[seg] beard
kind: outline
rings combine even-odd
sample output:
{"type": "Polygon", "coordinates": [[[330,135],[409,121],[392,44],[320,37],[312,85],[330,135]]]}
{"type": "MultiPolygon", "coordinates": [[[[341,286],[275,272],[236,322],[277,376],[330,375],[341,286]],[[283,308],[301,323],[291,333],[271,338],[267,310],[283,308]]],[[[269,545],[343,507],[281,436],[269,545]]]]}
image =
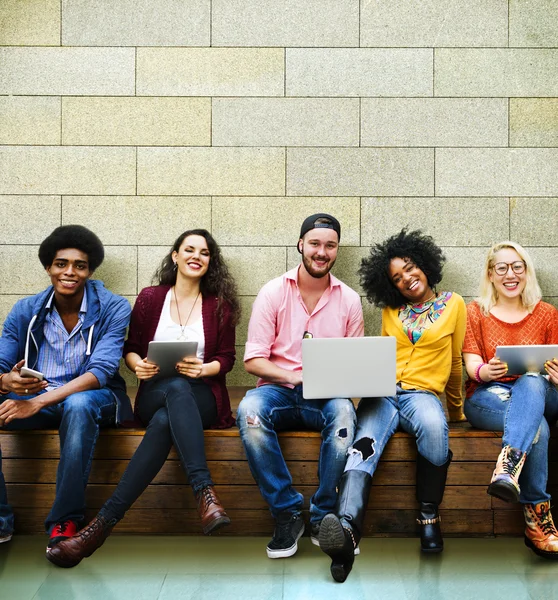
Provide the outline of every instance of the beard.
{"type": "Polygon", "coordinates": [[[324,268],[320,269],[315,267],[313,263],[311,258],[306,256],[303,253],[302,262],[305,269],[310,276],[317,279],[320,279],[328,275],[335,263],[335,260],[330,260],[324,268]]]}

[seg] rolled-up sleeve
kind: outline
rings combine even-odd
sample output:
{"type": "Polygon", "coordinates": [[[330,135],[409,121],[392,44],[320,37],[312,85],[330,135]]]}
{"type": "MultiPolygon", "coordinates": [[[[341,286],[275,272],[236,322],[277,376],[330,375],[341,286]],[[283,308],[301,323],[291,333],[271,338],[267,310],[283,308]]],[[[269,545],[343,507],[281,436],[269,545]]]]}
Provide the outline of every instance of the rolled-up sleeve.
{"type": "Polygon", "coordinates": [[[249,323],[247,340],[245,348],[244,360],[245,362],[254,358],[264,358],[269,359],[272,346],[276,339],[276,329],[277,311],[267,285],[263,287],[260,291],[253,304],[251,316],[249,323]]]}

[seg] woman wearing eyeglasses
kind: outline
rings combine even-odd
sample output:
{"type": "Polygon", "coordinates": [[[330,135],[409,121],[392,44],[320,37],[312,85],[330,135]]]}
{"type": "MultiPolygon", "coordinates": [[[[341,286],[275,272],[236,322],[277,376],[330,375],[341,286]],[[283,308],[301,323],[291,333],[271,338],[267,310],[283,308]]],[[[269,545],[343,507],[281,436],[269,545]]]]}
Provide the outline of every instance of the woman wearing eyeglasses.
{"type": "Polygon", "coordinates": [[[504,345],[537,345],[558,343],[558,310],[542,300],[532,260],[524,248],[510,240],[495,245],[489,250],[481,280],[479,298],[469,304],[467,330],[463,349],[465,365],[469,378],[466,384],[465,414],[472,426],[481,429],[503,431],[503,445],[488,490],[489,494],[507,502],[522,502],[526,521],[525,544],[538,555],[549,558],[558,558],[558,533],[553,522],[550,510],[550,497],[547,490],[549,427],[558,417],[558,360],[554,359],[545,365],[547,375],[528,373],[521,376],[507,374],[507,366],[496,357],[496,347],[504,345]]]}

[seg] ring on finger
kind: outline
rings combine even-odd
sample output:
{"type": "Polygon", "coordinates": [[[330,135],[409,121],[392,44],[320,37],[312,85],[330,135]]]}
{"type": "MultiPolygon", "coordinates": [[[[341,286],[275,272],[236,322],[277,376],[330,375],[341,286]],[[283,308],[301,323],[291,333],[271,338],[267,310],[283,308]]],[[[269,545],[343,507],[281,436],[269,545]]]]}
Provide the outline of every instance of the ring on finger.
{"type": "Polygon", "coordinates": [[[24,389],[26,395],[28,395],[29,391],[27,387],[25,390],[24,389]]]}

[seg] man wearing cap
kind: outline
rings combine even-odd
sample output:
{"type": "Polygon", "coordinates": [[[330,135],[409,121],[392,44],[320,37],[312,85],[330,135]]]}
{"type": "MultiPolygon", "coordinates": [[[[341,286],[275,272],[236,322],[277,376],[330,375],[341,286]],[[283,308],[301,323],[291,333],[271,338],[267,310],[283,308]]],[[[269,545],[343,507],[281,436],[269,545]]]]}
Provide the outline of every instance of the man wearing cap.
{"type": "Polygon", "coordinates": [[[277,431],[289,429],[309,429],[321,432],[322,440],[318,466],[319,486],[310,503],[311,538],[318,545],[319,526],[323,517],[335,508],[337,483],[343,472],[347,451],[353,440],[356,419],[352,401],[346,398],[307,400],[302,397],[302,337],[362,337],[364,329],[360,295],[329,273],[336,260],[341,231],[339,221],[330,215],[321,213],[306,218],[302,225],[297,248],[302,257],[300,265],[266,284],[260,291],[253,305],[244,359],[246,371],[259,377],[256,388],[248,391],[238,410],[237,421],[251,471],[276,522],[274,534],[267,547],[268,558],[281,558],[291,556],[297,552],[297,543],[304,530],[301,512],[304,496],[295,490],[278,442],[277,431]]]}
{"type": "MultiPolygon", "coordinates": [[[[58,466],[55,499],[44,526],[49,534],[48,548],[77,532],[84,518],[85,492],[93,454],[100,427],[134,419],[124,381],[117,372],[131,309],[127,300],[108,291],[101,282],[89,279],[104,259],[104,248],[98,237],[90,230],[80,225],[65,225],[55,229],[40,245],[39,258],[50,279],[51,285],[36,295],[19,300],[6,318],[0,340],[0,427],[12,430],[29,429],[59,429],[60,459],[58,466]]],[[[7,497],[0,452],[0,543],[11,540],[14,521],[7,497]]]]}

